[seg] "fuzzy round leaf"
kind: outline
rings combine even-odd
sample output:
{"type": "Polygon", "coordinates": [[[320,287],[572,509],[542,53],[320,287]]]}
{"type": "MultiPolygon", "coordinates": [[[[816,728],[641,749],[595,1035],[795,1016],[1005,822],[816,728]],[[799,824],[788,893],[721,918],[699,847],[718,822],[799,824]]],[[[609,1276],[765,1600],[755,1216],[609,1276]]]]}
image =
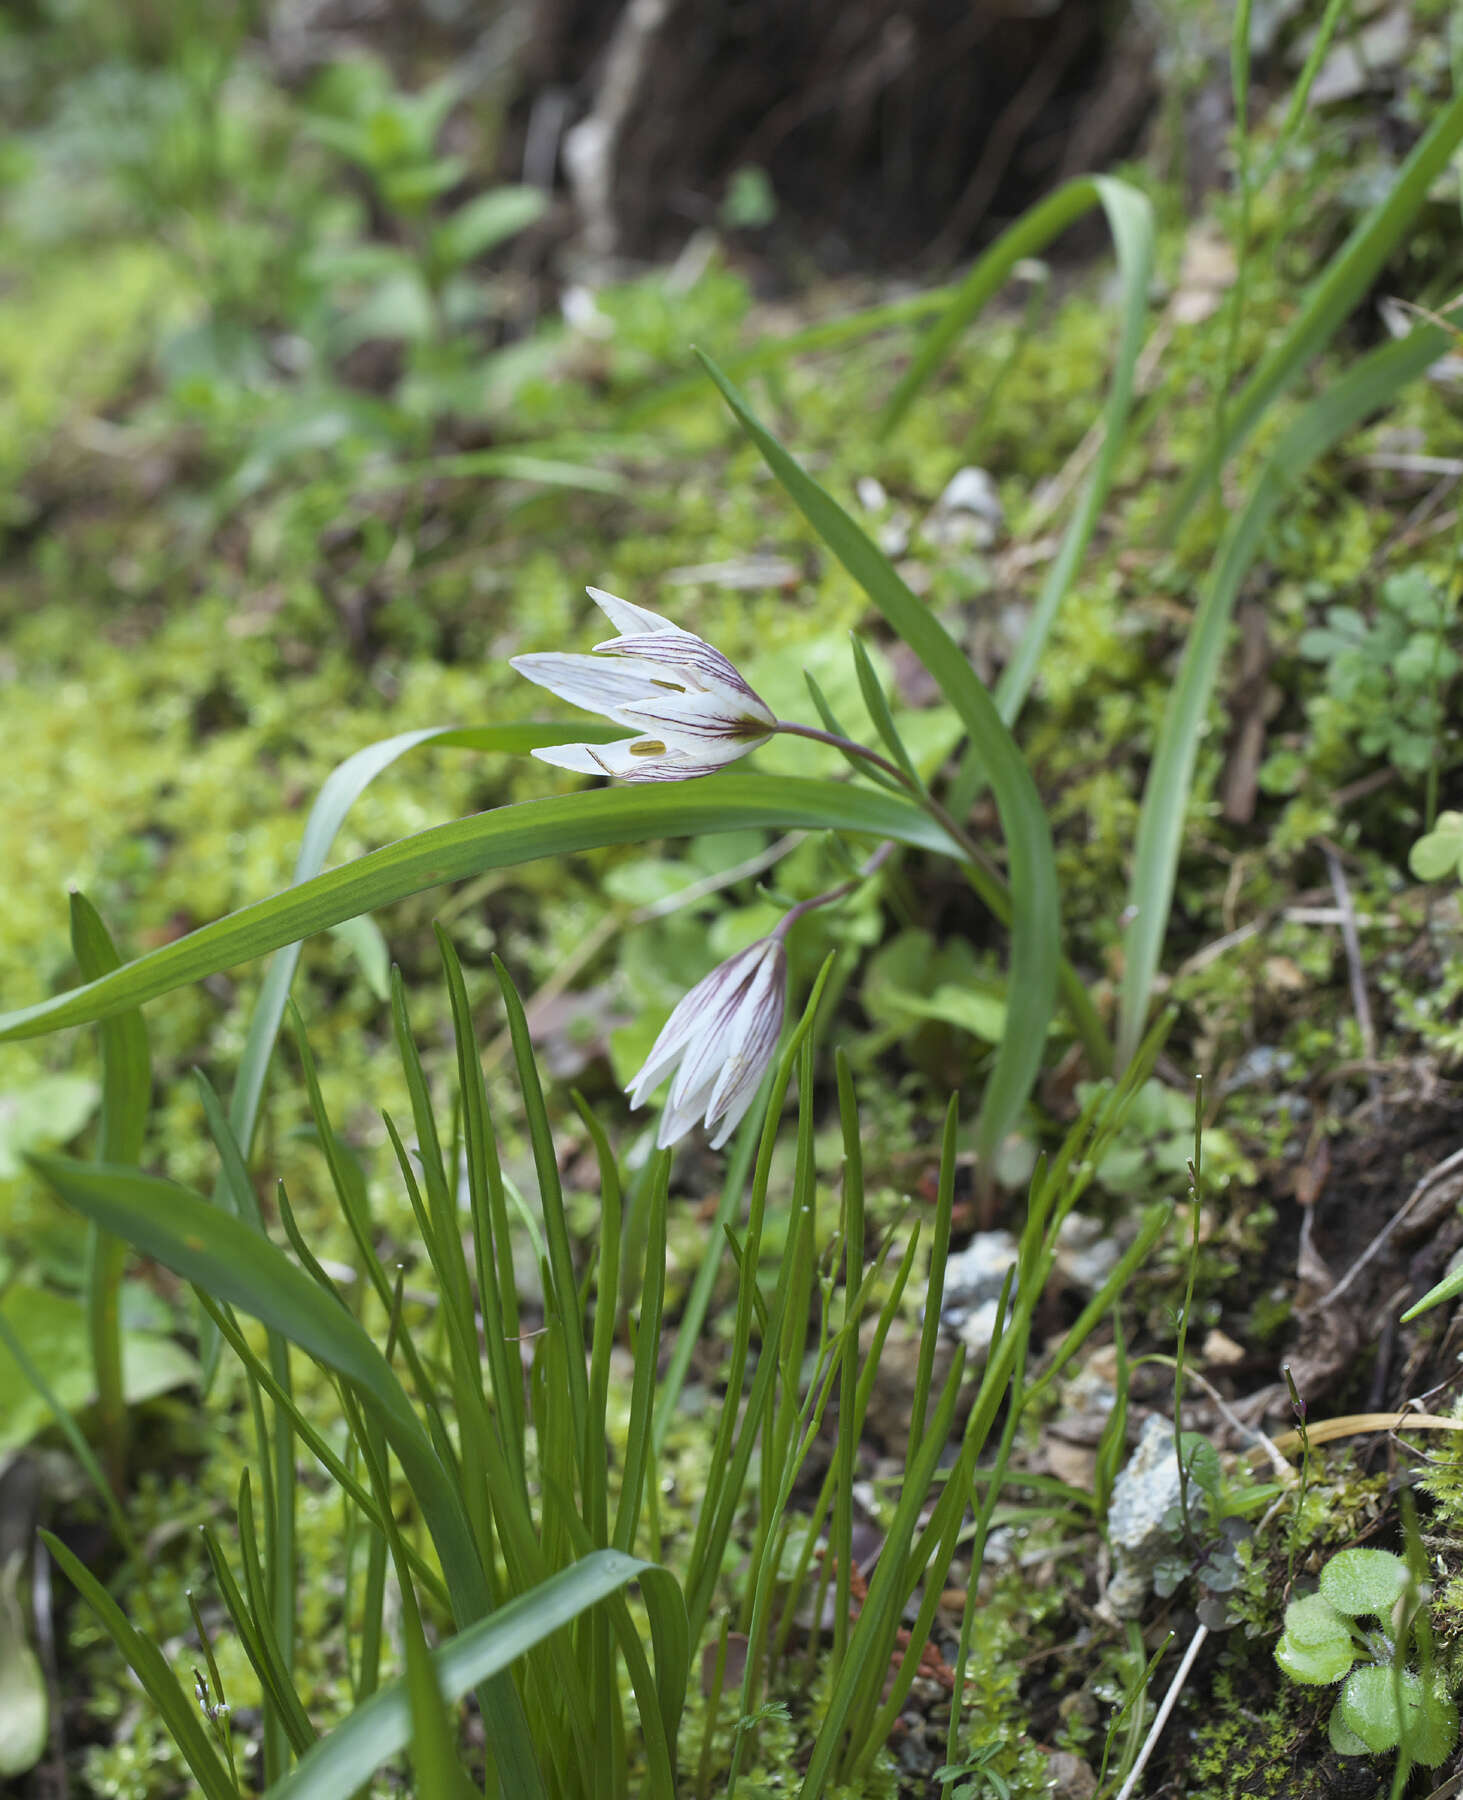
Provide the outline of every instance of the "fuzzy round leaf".
{"type": "Polygon", "coordinates": [[[1406,1709],[1407,1731],[1407,1749],[1415,1761],[1429,1768],[1435,1767],[1447,1759],[1457,1742],[1459,1731],[1459,1716],[1457,1707],[1440,1684],[1435,1682],[1431,1690],[1420,1695],[1420,1701],[1415,1711],[1409,1702],[1406,1709]]]}
{"type": "Polygon", "coordinates": [[[1347,1679],[1337,1706],[1343,1723],[1374,1754],[1395,1748],[1401,1734],[1398,1695],[1399,1687],[1405,1705],[1420,1688],[1417,1677],[1405,1670],[1399,1678],[1391,1666],[1371,1664],[1353,1670],[1347,1679]]]}
{"type": "Polygon", "coordinates": [[[1413,846],[1409,858],[1409,866],[1413,874],[1423,881],[1437,881],[1463,873],[1463,814],[1449,811],[1439,815],[1434,830],[1418,840],[1413,846]]]}
{"type": "Polygon", "coordinates": [[[1351,1616],[1372,1615],[1383,1617],[1390,1612],[1406,1586],[1408,1569],[1401,1558],[1389,1552],[1363,1548],[1352,1548],[1340,1552],[1327,1563],[1320,1576],[1320,1592],[1337,1611],[1351,1616]]]}
{"type": "Polygon", "coordinates": [[[1280,1669],[1293,1680],[1304,1685],[1329,1685],[1342,1679],[1355,1661],[1355,1652],[1350,1640],[1313,1646],[1298,1643],[1287,1634],[1282,1637],[1274,1653],[1280,1669]]]}
{"type": "Polygon", "coordinates": [[[1334,1645],[1350,1648],[1352,1641],[1350,1628],[1346,1620],[1322,1594],[1316,1593],[1294,1600],[1287,1606],[1284,1618],[1284,1634],[1294,1644],[1310,1649],[1334,1645]]]}
{"type": "Polygon", "coordinates": [[[1368,1745],[1347,1727],[1342,1716],[1342,1703],[1338,1700],[1330,1715],[1328,1723],[1328,1737],[1331,1747],[1338,1755],[1355,1756],[1368,1754],[1368,1745]]]}

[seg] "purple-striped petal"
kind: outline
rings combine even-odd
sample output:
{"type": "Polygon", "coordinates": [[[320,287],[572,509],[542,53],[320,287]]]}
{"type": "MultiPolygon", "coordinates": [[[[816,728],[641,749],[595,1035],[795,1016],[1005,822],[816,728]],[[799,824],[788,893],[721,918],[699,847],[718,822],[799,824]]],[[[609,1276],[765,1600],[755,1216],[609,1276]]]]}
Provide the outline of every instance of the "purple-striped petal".
{"type": "Polygon", "coordinates": [[[591,586],[585,591],[607,615],[620,634],[627,637],[643,634],[671,634],[681,636],[691,635],[660,615],[591,586]]]}

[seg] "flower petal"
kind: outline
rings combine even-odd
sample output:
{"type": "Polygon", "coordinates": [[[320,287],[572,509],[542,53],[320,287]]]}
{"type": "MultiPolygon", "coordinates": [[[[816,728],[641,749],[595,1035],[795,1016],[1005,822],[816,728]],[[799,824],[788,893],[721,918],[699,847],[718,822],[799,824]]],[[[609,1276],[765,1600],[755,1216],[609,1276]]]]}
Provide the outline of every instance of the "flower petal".
{"type": "Polygon", "coordinates": [[[652,1047],[643,1066],[627,1085],[626,1090],[632,1106],[640,1107],[680,1059],[690,1038],[704,1015],[707,991],[721,973],[719,967],[686,994],[675,1007],[652,1047]]]}
{"type": "MultiPolygon", "coordinates": [[[[719,1149],[723,1147],[755,1100],[764,1069],[757,1069],[757,1078],[746,1083],[729,1102],[721,1116],[721,1126],[709,1140],[710,1149],[719,1149]]],[[[708,1103],[706,1124],[709,1130],[715,1120],[717,1107],[714,1099],[708,1103]]]]}
{"type": "Polygon", "coordinates": [[[679,636],[691,635],[660,615],[591,586],[586,588],[586,592],[607,615],[622,636],[633,636],[641,634],[673,634],[679,636]]]}
{"type": "MultiPolygon", "coordinates": [[[[764,938],[721,967],[728,980],[718,991],[705,997],[702,1024],[689,1044],[666,1105],[678,1112],[691,1095],[699,1093],[707,1099],[725,1067],[756,1027],[758,1013],[768,1005],[780,983],[784,961],[778,940],[764,938]]],[[[776,995],[780,1013],[780,992],[776,995]]]]}
{"type": "Polygon", "coordinates": [[[614,717],[625,704],[646,699],[657,692],[652,683],[652,675],[630,663],[616,663],[589,655],[550,653],[530,653],[509,659],[511,668],[573,706],[614,717]]]}
{"type": "Polygon", "coordinates": [[[616,709],[616,717],[628,724],[652,731],[698,755],[715,755],[728,762],[765,742],[772,732],[760,719],[749,716],[744,706],[734,701],[729,705],[724,697],[705,694],[675,696],[667,694],[622,705],[616,709]]]}
{"type": "Polygon", "coordinates": [[[631,658],[648,667],[652,664],[681,677],[686,686],[698,692],[734,697],[770,725],[776,723],[774,715],[724,654],[691,633],[679,632],[672,637],[665,634],[609,640],[594,647],[598,653],[631,658]]]}
{"type": "Polygon", "coordinates": [[[660,739],[637,737],[598,744],[574,744],[533,749],[533,756],[548,763],[580,773],[636,781],[682,780],[714,772],[722,763],[692,762],[686,753],[660,739]]]}
{"type": "Polygon", "coordinates": [[[785,996],[785,968],[776,968],[777,985],[775,994],[759,1004],[750,1018],[746,1034],[724,1066],[707,1100],[705,1119],[709,1130],[719,1118],[722,1128],[712,1140],[711,1148],[720,1148],[752,1103],[765,1072],[776,1050],[782,1027],[785,996]]]}
{"type": "Polygon", "coordinates": [[[663,1111],[657,1133],[657,1144],[661,1149],[669,1148],[694,1127],[701,1117],[711,1076],[700,1088],[677,1099],[673,1092],[663,1111]]]}

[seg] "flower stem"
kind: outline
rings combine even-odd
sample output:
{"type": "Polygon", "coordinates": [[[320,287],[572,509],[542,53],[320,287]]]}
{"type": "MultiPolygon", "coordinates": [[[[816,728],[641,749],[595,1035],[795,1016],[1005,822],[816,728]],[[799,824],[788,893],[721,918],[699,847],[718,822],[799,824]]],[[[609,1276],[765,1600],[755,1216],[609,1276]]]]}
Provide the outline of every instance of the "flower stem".
{"type": "Polygon", "coordinates": [[[894,763],[866,746],[824,730],[796,723],[779,721],[777,727],[779,733],[799,736],[827,744],[850,756],[866,762],[893,778],[946,831],[968,860],[989,874],[997,873],[992,863],[948,812],[921,783],[911,781],[908,775],[894,763]]]}
{"type": "Polygon", "coordinates": [[[855,876],[828,891],[800,902],[790,908],[769,936],[781,938],[800,917],[813,910],[832,904],[848,895],[878,870],[895,849],[893,839],[885,839],[874,850],[855,876]]]}
{"type": "MultiPolygon", "coordinates": [[[[1010,926],[1012,912],[1010,894],[1001,871],[921,782],[913,781],[897,765],[869,747],[829,731],[799,723],[779,720],[775,731],[830,745],[849,758],[863,761],[892,779],[946,832],[967,862],[969,879],[982,903],[1005,925],[1010,926]]],[[[1067,1012],[1097,1075],[1109,1074],[1113,1061],[1111,1047],[1086,986],[1063,955],[1059,963],[1059,981],[1067,1012]]]]}

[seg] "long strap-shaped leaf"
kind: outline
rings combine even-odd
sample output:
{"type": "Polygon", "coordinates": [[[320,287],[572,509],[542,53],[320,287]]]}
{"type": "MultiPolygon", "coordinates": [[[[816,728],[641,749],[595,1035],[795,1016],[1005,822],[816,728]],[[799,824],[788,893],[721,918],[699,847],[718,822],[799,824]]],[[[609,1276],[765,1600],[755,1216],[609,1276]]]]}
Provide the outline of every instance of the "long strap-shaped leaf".
{"type": "Polygon", "coordinates": [[[839,830],[891,838],[916,847],[954,852],[948,836],[917,807],[897,796],[838,783],[776,776],[731,774],[682,783],[593,790],[511,805],[429,829],[248,906],[74,990],[0,1017],[0,1040],[40,1036],[56,1029],[105,1018],[406,896],[492,869],[619,843],[753,828],[839,830]]]}
{"type": "MultiPolygon", "coordinates": [[[[327,778],[308,815],[293,875],[297,885],[320,874],[349,812],[370,783],[408,751],[432,743],[521,754],[575,735],[593,740],[617,735],[615,728],[596,725],[573,729],[549,724],[527,723],[485,728],[427,727],[401,733],[362,748],[341,762],[327,778]]],[[[247,1160],[253,1143],[265,1082],[300,956],[300,943],[286,944],[271,961],[256,999],[229,1102],[228,1123],[247,1160]]],[[[205,1313],[198,1324],[205,1396],[217,1370],[219,1336],[211,1318],[205,1313]]],[[[222,1178],[214,1189],[214,1204],[225,1203],[222,1178]]]]}
{"type": "MultiPolygon", "coordinates": [[[[300,884],[320,874],[349,812],[369,784],[408,751],[433,743],[520,754],[565,740],[560,726],[522,724],[472,729],[434,726],[401,733],[362,748],[339,764],[326,779],[308,817],[296,861],[293,882],[300,884]]],[[[300,943],[286,945],[271,962],[257,998],[230,1100],[229,1122],[246,1158],[251,1148],[268,1067],[280,1028],[300,953],[300,943]]],[[[575,726],[569,734],[586,740],[620,735],[615,727],[575,726]]]]}
{"type": "Polygon", "coordinates": [[[960,648],[854,520],[809,475],[753,415],[744,398],[708,357],[700,359],[773,473],[819,535],[933,677],[961,719],[987,771],[1008,848],[1012,904],[1009,1026],[999,1047],[976,1127],[976,1145],[984,1155],[990,1153],[1018,1118],[1037,1075],[1056,998],[1061,932],[1057,881],[1049,825],[1034,780],[1018,746],[960,648]]]}
{"type": "Polygon", "coordinates": [[[1126,1063],[1142,1037],[1149,999],[1166,932],[1185,818],[1199,743],[1224,652],[1233,604],[1265,531],[1284,497],[1313,462],[1371,413],[1386,405],[1448,347],[1446,333],[1430,325],[1372,352],[1293,422],[1260,473],[1245,508],[1234,518],[1219,547],[1186,644],[1179,675],[1171,691],[1144,792],[1130,886],[1118,1043],[1119,1062],[1126,1063]]]}
{"type": "Polygon", "coordinates": [[[1164,536],[1171,539],[1214,481],[1229,457],[1244,443],[1276,397],[1285,391],[1325,345],[1366,293],[1421,208],[1432,185],[1463,140],[1463,93],[1462,89],[1415,146],[1385,196],[1362,219],[1307,294],[1299,314],[1281,342],[1267,355],[1226,412],[1224,438],[1214,454],[1198,460],[1164,519],[1164,536]]]}
{"type": "MultiPolygon", "coordinates": [[[[657,1685],[664,1689],[663,1703],[674,1718],[683,1696],[687,1656],[684,1607],[674,1578],[663,1568],[610,1549],[591,1553],[503,1607],[493,1617],[456,1635],[433,1652],[432,1660],[443,1699],[452,1703],[483,1681],[506,1670],[518,1658],[577,1617],[634,1582],[640,1584],[655,1646],[657,1685]]],[[[289,1775],[269,1789],[265,1800],[336,1800],[361,1788],[382,1764],[406,1748],[411,1732],[410,1703],[403,1680],[384,1687],[310,1751],[289,1775]]]]}
{"type": "MultiPolygon", "coordinates": [[[[880,435],[887,435],[901,419],[968,325],[999,290],[1019,260],[1036,255],[1078,219],[1100,204],[1106,213],[1124,275],[1125,312],[1134,307],[1140,320],[1147,301],[1147,280],[1131,301],[1127,297],[1135,284],[1127,271],[1139,269],[1135,257],[1152,263],[1152,218],[1147,199],[1131,186],[1113,178],[1084,176],[1071,181],[1024,214],[980,257],[956,289],[947,309],[929,330],[890,399],[879,422],[880,435]]],[[[1119,383],[1122,359],[1115,368],[1114,387],[1119,383]]]]}
{"type": "MultiPolygon", "coordinates": [[[[89,1217],[217,1299],[243,1309],[346,1378],[384,1430],[431,1532],[458,1622],[467,1627],[490,1613],[490,1595],[460,1496],[390,1366],[359,1323],[263,1234],[185,1187],[123,1167],[36,1156],[31,1164],[61,1195],[89,1217]]],[[[489,1740],[506,1793],[541,1799],[544,1791],[517,1693],[509,1677],[499,1674],[481,1691],[489,1740]]]]}

